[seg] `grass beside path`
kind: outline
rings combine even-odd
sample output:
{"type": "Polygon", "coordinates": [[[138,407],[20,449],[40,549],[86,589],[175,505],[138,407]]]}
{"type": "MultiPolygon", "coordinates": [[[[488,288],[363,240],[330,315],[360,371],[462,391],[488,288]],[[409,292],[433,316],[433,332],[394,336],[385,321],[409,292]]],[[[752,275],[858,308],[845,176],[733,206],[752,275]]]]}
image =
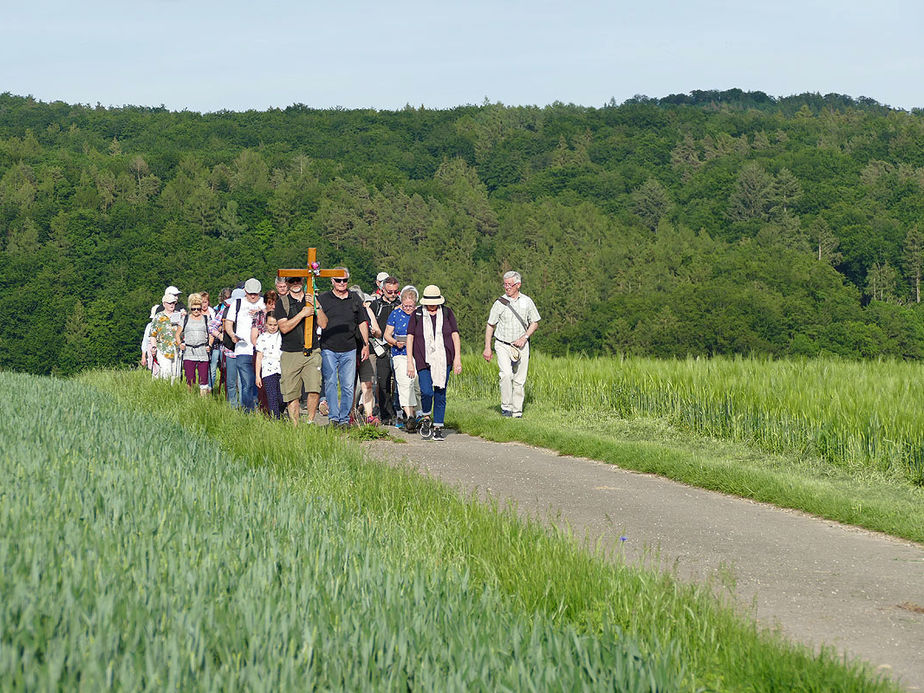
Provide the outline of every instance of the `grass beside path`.
{"type": "Polygon", "coordinates": [[[484,399],[467,399],[451,396],[446,424],[464,432],[498,442],[517,441],[557,451],[563,455],[580,456],[613,464],[625,469],[655,474],[695,486],[803,511],[825,518],[924,543],[924,489],[871,473],[857,476],[812,457],[765,453],[745,444],[706,438],[675,430],[659,419],[637,419],[630,421],[599,411],[547,411],[534,402],[521,419],[501,418],[497,402],[484,399]]]}
{"type": "MultiPolygon", "coordinates": [[[[616,627],[640,645],[642,655],[661,671],[666,665],[681,673],[685,690],[823,690],[854,691],[895,690],[857,663],[846,663],[830,649],[817,654],[757,625],[717,600],[709,587],[682,584],[668,575],[612,563],[591,555],[563,535],[519,518],[514,513],[459,497],[454,491],[409,469],[396,469],[373,461],[346,435],[305,426],[295,430],[286,424],[229,410],[223,402],[187,394],[185,389],[155,382],[138,373],[96,373],[82,375],[82,382],[98,388],[124,406],[153,414],[194,433],[219,442],[223,449],[259,468],[267,468],[282,486],[309,499],[322,498],[333,503],[355,522],[363,522],[376,529],[372,534],[395,561],[452,568],[465,575],[472,589],[492,589],[503,595],[516,610],[597,636],[616,627]]],[[[490,409],[485,404],[477,415],[489,421],[490,409]]]]}

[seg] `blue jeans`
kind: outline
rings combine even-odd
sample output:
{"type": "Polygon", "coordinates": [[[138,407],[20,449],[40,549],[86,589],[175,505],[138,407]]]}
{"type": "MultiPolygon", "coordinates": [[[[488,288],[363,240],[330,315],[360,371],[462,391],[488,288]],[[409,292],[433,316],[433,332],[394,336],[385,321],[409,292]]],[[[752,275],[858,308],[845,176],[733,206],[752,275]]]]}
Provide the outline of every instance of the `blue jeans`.
{"type": "Polygon", "coordinates": [[[233,408],[242,407],[247,411],[252,411],[256,408],[257,396],[255,385],[255,376],[253,355],[238,354],[235,358],[227,359],[227,382],[228,400],[233,408]],[[237,383],[240,378],[240,402],[237,401],[237,383]]]}
{"type": "Polygon", "coordinates": [[[353,402],[356,374],[356,350],[352,349],[346,352],[337,352],[325,349],[321,351],[322,357],[322,372],[324,393],[328,403],[329,411],[329,418],[330,422],[348,423],[350,410],[353,402]],[[338,380],[340,389],[340,398],[338,402],[338,380]]]}
{"type": "Polygon", "coordinates": [[[240,408],[241,405],[238,372],[236,366],[236,358],[225,357],[225,385],[227,400],[232,408],[240,408]]]}
{"type": "Polygon", "coordinates": [[[209,369],[209,388],[214,390],[219,360],[221,355],[219,346],[217,346],[212,349],[210,356],[209,369]]]}
{"type": "MultiPolygon", "coordinates": [[[[446,400],[446,389],[442,388],[434,387],[430,369],[418,370],[418,378],[421,394],[421,407],[425,415],[430,413],[432,406],[432,421],[434,425],[442,426],[445,418],[446,400]]],[[[447,366],[446,385],[448,386],[450,375],[450,368],[447,366]]]]}

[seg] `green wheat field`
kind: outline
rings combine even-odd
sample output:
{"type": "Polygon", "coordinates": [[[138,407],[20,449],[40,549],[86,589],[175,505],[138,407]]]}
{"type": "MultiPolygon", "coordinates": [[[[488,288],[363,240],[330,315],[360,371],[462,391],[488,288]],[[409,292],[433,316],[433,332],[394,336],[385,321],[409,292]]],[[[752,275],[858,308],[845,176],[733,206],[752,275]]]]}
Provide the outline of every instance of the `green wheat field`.
{"type": "MultiPolygon", "coordinates": [[[[685,585],[670,576],[594,556],[563,534],[518,518],[512,511],[478,503],[417,474],[370,459],[356,439],[231,411],[223,404],[129,371],[107,371],[61,380],[0,372],[0,687],[9,690],[356,690],[883,691],[896,689],[858,663],[846,662],[830,650],[815,652],[762,628],[720,596],[716,585],[685,585]]],[[[715,438],[765,451],[773,474],[783,474],[787,460],[810,459],[795,475],[829,477],[848,508],[850,484],[883,486],[921,512],[921,370],[900,364],[872,364],[534,359],[527,415],[507,430],[527,440],[540,429],[562,448],[587,427],[612,444],[629,423],[659,439],[667,453],[637,455],[643,464],[670,465],[675,448],[696,456],[697,439],[715,438]],[[837,398],[825,386],[840,378],[837,398]]],[[[496,369],[467,356],[464,373],[450,384],[450,424],[497,437],[496,369]]],[[[645,439],[627,441],[644,454],[645,439]]]]}

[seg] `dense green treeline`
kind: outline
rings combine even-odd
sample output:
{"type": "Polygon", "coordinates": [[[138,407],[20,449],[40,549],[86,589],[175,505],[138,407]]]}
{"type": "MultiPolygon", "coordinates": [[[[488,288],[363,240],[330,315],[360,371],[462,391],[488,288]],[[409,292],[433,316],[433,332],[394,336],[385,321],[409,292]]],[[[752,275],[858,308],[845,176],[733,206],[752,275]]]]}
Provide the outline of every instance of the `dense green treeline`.
{"type": "Polygon", "coordinates": [[[501,271],[516,267],[545,319],[537,340],[546,351],[620,352],[657,355],[752,353],[756,354],[924,357],[924,314],[919,306],[924,250],[924,115],[889,109],[869,99],[812,94],[776,99],[759,92],[729,91],[635,99],[598,108],[556,104],[542,108],[486,104],[445,110],[319,110],[300,105],[260,112],[202,114],[141,107],[103,108],[0,95],[0,366],[45,374],[135,360],[148,310],[166,284],[213,291],[253,275],[267,281],[278,267],[301,265],[308,245],[316,245],[325,265],[346,264],[367,290],[380,268],[418,285],[439,283],[459,316],[464,342],[476,347],[501,271]]]}

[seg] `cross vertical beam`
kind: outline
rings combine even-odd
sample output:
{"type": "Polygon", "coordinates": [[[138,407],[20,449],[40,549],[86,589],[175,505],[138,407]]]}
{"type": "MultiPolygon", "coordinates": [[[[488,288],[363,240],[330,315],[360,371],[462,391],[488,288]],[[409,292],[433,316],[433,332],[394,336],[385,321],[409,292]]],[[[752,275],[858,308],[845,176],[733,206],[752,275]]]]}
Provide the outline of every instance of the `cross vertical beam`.
{"type": "MultiPolygon", "coordinates": [[[[305,294],[306,305],[310,304],[315,305],[314,278],[343,278],[347,276],[345,270],[333,269],[321,269],[317,259],[317,252],[315,247],[310,247],[308,251],[306,268],[292,269],[279,269],[277,273],[278,277],[299,277],[308,279],[305,294]]],[[[305,322],[304,347],[306,351],[311,350],[314,325],[314,316],[307,316],[305,322]]]]}

